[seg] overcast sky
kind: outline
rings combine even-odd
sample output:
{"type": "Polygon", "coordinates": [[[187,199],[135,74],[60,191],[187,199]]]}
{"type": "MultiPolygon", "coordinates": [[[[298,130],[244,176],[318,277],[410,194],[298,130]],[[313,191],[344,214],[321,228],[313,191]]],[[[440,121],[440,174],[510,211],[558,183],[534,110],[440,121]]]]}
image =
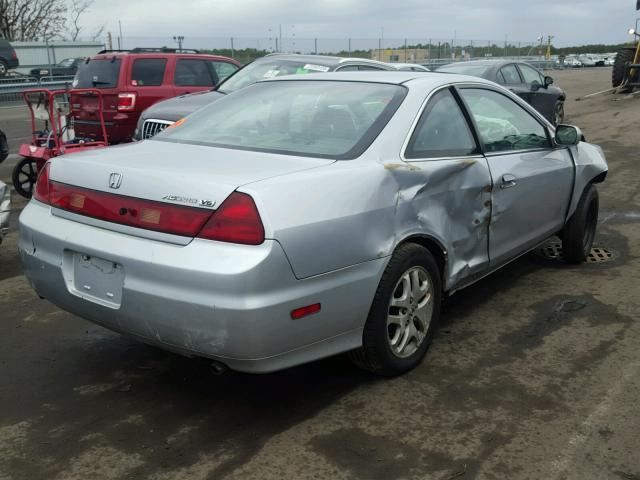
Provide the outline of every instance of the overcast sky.
{"type": "Polygon", "coordinates": [[[592,43],[616,43],[628,40],[627,29],[635,24],[635,0],[396,0],[121,0],[97,0],[82,21],[87,27],[87,33],[102,24],[116,37],[120,18],[124,37],[171,38],[172,34],[186,36],[185,46],[202,47],[202,37],[269,37],[269,27],[274,33],[282,23],[283,37],[296,37],[301,45],[303,38],[379,38],[384,28],[384,38],[449,39],[504,40],[506,35],[510,42],[535,42],[538,35],[555,35],[554,44],[559,46],[592,43]]]}

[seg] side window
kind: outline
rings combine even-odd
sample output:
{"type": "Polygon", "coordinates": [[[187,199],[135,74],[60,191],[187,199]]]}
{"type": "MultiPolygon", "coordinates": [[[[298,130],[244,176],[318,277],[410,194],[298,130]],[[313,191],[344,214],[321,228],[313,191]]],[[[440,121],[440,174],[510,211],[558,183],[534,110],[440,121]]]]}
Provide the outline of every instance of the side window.
{"type": "Polygon", "coordinates": [[[372,65],[359,65],[358,68],[359,71],[364,71],[379,70],[383,70],[385,69],[372,65]]]}
{"type": "Polygon", "coordinates": [[[174,77],[174,82],[176,86],[214,86],[214,81],[205,60],[191,59],[179,59],[177,62],[174,77]]]}
{"type": "Polygon", "coordinates": [[[445,157],[470,155],[477,151],[475,140],[460,107],[453,96],[450,90],[446,89],[438,92],[430,99],[413,133],[405,152],[405,157],[409,159],[445,157]]]}
{"type": "Polygon", "coordinates": [[[218,61],[209,61],[216,73],[218,78],[218,82],[221,82],[240,68],[234,64],[228,62],[218,61]]]}
{"type": "Polygon", "coordinates": [[[347,65],[336,70],[339,71],[343,72],[346,71],[358,71],[359,69],[360,68],[356,65],[347,65]]]}
{"type": "Polygon", "coordinates": [[[525,83],[530,84],[536,82],[543,86],[544,80],[540,73],[534,69],[528,66],[529,65],[520,64],[519,67],[522,74],[524,78],[525,83]]]}
{"type": "Polygon", "coordinates": [[[551,146],[546,130],[532,115],[514,101],[503,95],[494,91],[485,89],[465,88],[460,90],[461,95],[467,104],[477,126],[478,132],[487,152],[497,152],[529,149],[550,148],[551,146]]]}
{"type": "Polygon", "coordinates": [[[515,65],[511,64],[500,69],[498,77],[500,80],[500,76],[502,76],[503,84],[518,84],[522,83],[522,80],[515,65]]]}
{"type": "Polygon", "coordinates": [[[131,85],[136,86],[158,86],[162,84],[167,60],[165,59],[138,59],[133,62],[131,81],[131,85]]]}

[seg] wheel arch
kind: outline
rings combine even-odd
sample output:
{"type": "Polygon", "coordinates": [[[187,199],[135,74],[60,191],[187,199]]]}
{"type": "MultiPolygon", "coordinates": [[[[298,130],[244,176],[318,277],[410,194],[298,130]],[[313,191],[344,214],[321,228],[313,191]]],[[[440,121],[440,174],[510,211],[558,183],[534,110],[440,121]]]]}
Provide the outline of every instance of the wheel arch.
{"type": "Polygon", "coordinates": [[[607,176],[609,170],[605,170],[597,175],[591,179],[585,187],[585,189],[587,188],[589,184],[595,184],[604,182],[607,176]]]}
{"type": "Polygon", "coordinates": [[[440,241],[430,235],[424,234],[413,234],[403,239],[395,246],[394,251],[404,244],[411,243],[419,245],[423,247],[429,251],[436,261],[441,277],[442,292],[447,291],[447,277],[448,251],[440,241]]]}

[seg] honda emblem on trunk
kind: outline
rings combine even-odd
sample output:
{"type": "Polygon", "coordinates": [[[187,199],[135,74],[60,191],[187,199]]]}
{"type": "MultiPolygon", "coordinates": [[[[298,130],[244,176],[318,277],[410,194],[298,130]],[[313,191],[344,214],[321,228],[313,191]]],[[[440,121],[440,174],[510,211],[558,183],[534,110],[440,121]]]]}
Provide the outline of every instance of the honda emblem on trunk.
{"type": "Polygon", "coordinates": [[[110,174],[109,179],[109,187],[113,189],[117,189],[120,187],[122,180],[122,175],[119,173],[115,172],[110,174]]]}

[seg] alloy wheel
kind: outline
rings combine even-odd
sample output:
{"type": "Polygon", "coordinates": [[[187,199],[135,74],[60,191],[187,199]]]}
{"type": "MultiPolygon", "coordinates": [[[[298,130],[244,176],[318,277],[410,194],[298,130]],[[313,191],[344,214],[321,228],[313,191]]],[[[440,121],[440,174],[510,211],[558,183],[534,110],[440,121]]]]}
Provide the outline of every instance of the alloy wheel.
{"type": "Polygon", "coordinates": [[[417,351],[424,340],[428,331],[433,315],[433,290],[431,278],[425,267],[415,266],[407,270],[399,279],[392,293],[389,304],[387,316],[387,341],[392,352],[396,357],[403,358],[408,357],[417,351]]]}

